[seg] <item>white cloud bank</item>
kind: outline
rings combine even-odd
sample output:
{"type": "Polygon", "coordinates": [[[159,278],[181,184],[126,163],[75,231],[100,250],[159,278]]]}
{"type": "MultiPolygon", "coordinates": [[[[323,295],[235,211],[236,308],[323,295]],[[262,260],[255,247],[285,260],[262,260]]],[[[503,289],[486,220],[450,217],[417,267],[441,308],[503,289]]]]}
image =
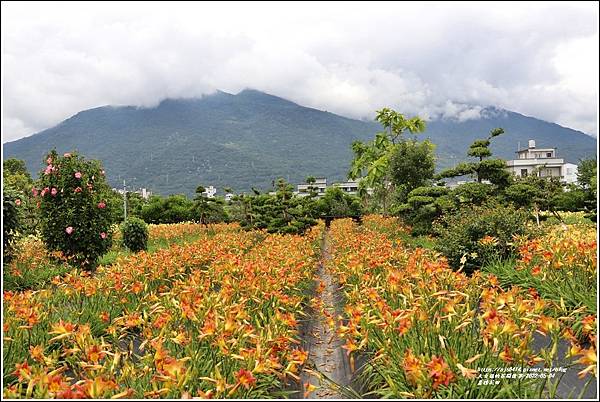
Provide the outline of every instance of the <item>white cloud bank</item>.
{"type": "Polygon", "coordinates": [[[109,104],[152,106],[167,97],[195,97],[219,89],[233,93],[250,86],[306,105],[357,118],[372,118],[376,109],[387,106],[428,117],[477,118],[482,108],[473,105],[493,105],[551,121],[597,136],[598,62],[598,3],[486,4],[458,3],[351,3],[217,4],[195,3],[80,3],[6,3],[2,4],[2,52],[3,142],[14,140],[52,126],[83,109],[109,104]]]}

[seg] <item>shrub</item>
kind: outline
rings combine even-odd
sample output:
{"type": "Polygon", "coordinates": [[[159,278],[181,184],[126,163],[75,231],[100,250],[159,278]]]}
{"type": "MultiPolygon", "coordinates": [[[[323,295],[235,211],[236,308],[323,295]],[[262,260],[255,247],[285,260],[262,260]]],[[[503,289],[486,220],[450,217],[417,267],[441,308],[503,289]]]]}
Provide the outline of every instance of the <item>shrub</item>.
{"type": "Polygon", "coordinates": [[[103,169],[98,161],[88,161],[75,153],[60,156],[53,150],[47,156],[45,169],[40,174],[40,190],[34,189],[40,199],[41,221],[41,234],[48,251],[60,251],[71,263],[86,269],[93,269],[99,257],[108,251],[112,243],[112,236],[110,216],[110,205],[105,201],[110,189],[105,179],[103,169]]]}
{"type": "Polygon", "coordinates": [[[135,217],[131,217],[124,221],[121,226],[122,242],[130,251],[137,252],[143,250],[147,250],[148,236],[148,225],[142,220],[135,217]]]}
{"type": "Polygon", "coordinates": [[[20,228],[21,224],[18,209],[21,203],[21,200],[16,192],[9,188],[4,188],[3,195],[3,254],[5,261],[10,261],[14,254],[15,249],[14,242],[16,235],[20,228]]]}
{"type": "Polygon", "coordinates": [[[516,247],[513,242],[513,236],[524,236],[528,234],[527,225],[528,215],[524,210],[502,205],[493,202],[480,206],[470,206],[461,208],[454,213],[444,215],[433,224],[434,233],[438,236],[436,249],[447,257],[451,266],[456,269],[464,265],[465,272],[470,272],[481,267],[485,262],[497,259],[516,257],[516,247]],[[466,256],[466,262],[462,259],[466,256]]]}

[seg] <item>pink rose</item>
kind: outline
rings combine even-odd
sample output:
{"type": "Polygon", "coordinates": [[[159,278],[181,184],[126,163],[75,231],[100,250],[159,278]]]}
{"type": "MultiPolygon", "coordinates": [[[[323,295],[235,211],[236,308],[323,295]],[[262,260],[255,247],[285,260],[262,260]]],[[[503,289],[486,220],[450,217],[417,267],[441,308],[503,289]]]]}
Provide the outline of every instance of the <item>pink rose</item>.
{"type": "Polygon", "coordinates": [[[45,168],[44,173],[46,175],[48,175],[54,170],[52,165],[49,165],[45,168]]]}
{"type": "Polygon", "coordinates": [[[65,231],[68,235],[71,235],[72,234],[74,230],[73,227],[70,226],[66,228],[65,231]]]}
{"type": "Polygon", "coordinates": [[[34,197],[37,197],[38,196],[38,192],[37,188],[33,187],[35,188],[32,188],[32,193],[34,197]]]}
{"type": "Polygon", "coordinates": [[[76,187],[78,188],[75,188],[74,192],[76,193],[80,193],[82,190],[82,188],[80,187],[76,187]]]}
{"type": "Polygon", "coordinates": [[[51,192],[50,192],[52,196],[56,196],[58,191],[57,190],[56,188],[52,188],[51,192]]]}
{"type": "Polygon", "coordinates": [[[98,203],[97,207],[100,209],[104,209],[106,206],[106,204],[102,201],[98,203]]]}
{"type": "Polygon", "coordinates": [[[71,153],[64,153],[64,155],[62,156],[67,157],[71,157],[71,153]]]}
{"type": "Polygon", "coordinates": [[[107,235],[106,234],[105,232],[101,232],[100,235],[101,238],[104,239],[105,239],[107,235]]]}
{"type": "Polygon", "coordinates": [[[52,163],[52,158],[50,157],[48,157],[46,163],[47,161],[48,166],[49,165],[52,163]]]}
{"type": "Polygon", "coordinates": [[[20,199],[16,199],[15,202],[16,205],[19,206],[21,205],[21,201],[20,199]]]}
{"type": "Polygon", "coordinates": [[[46,187],[41,191],[41,195],[42,197],[46,195],[45,194],[49,192],[50,191],[48,187],[46,187]]]}
{"type": "Polygon", "coordinates": [[[76,172],[74,175],[75,178],[80,179],[81,179],[82,175],[81,172],[76,172]]]}

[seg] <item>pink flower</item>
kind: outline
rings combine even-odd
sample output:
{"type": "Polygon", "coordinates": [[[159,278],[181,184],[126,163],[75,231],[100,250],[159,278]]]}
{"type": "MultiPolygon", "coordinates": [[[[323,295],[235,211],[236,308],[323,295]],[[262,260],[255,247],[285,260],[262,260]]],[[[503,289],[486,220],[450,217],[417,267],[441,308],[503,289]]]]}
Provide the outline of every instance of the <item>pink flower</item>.
{"type": "Polygon", "coordinates": [[[49,157],[47,159],[47,163],[49,166],[52,162],[52,159],[53,158],[49,157]]]}
{"type": "Polygon", "coordinates": [[[56,196],[58,191],[57,190],[56,188],[52,188],[51,192],[50,192],[52,196],[56,196]]]}
{"type": "Polygon", "coordinates": [[[21,201],[20,199],[16,199],[15,202],[16,205],[19,206],[21,205],[21,201]]]}
{"type": "Polygon", "coordinates": [[[82,188],[80,187],[76,187],[78,188],[75,188],[74,192],[76,193],[80,193],[82,190],[82,188]]]}
{"type": "Polygon", "coordinates": [[[67,157],[71,157],[71,153],[64,153],[64,155],[62,156],[67,157]]]}
{"type": "Polygon", "coordinates": [[[32,189],[32,193],[34,197],[37,197],[38,196],[38,192],[37,188],[33,187],[32,189]]]}
{"type": "Polygon", "coordinates": [[[100,235],[101,238],[104,239],[105,239],[107,235],[106,234],[105,232],[101,232],[100,235]]]}
{"type": "Polygon", "coordinates": [[[52,165],[49,165],[45,168],[44,173],[46,175],[50,174],[53,170],[54,170],[52,165]]]}
{"type": "Polygon", "coordinates": [[[65,231],[68,235],[71,235],[72,234],[74,230],[73,227],[70,226],[66,228],[65,231]]]}
{"type": "Polygon", "coordinates": [[[106,206],[106,204],[102,201],[98,203],[97,207],[100,209],[104,209],[106,206]]]}
{"type": "Polygon", "coordinates": [[[82,175],[81,172],[76,172],[74,175],[75,178],[80,179],[81,179],[82,175]]]}
{"type": "Polygon", "coordinates": [[[50,191],[48,187],[46,187],[40,192],[42,193],[40,193],[42,197],[46,195],[45,194],[49,192],[50,191]]]}

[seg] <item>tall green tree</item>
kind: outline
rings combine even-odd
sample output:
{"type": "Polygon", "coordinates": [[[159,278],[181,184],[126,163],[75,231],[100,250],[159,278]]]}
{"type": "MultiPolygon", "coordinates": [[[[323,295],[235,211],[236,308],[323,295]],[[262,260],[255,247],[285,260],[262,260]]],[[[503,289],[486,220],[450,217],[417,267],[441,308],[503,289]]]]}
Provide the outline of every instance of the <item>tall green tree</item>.
{"type": "Polygon", "coordinates": [[[408,132],[415,134],[425,131],[425,121],[417,116],[408,119],[402,114],[388,108],[377,111],[376,120],[382,125],[383,130],[377,133],[372,141],[368,142],[355,141],[352,145],[354,156],[348,177],[354,180],[361,178],[365,185],[374,189],[381,201],[383,213],[387,214],[389,203],[389,197],[395,190],[395,186],[391,179],[390,163],[393,155],[397,152],[400,142],[404,141],[404,134],[408,132]]]}

